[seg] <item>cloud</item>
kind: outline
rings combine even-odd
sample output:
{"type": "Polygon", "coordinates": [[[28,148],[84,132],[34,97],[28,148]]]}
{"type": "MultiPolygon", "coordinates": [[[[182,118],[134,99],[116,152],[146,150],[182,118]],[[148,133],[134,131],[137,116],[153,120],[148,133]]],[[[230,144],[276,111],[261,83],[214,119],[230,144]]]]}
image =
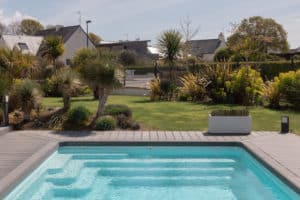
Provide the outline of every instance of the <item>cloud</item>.
{"type": "Polygon", "coordinates": [[[0,22],[5,25],[8,25],[12,23],[22,21],[24,19],[35,19],[35,18],[17,11],[12,15],[6,15],[3,10],[0,10],[0,22]]]}

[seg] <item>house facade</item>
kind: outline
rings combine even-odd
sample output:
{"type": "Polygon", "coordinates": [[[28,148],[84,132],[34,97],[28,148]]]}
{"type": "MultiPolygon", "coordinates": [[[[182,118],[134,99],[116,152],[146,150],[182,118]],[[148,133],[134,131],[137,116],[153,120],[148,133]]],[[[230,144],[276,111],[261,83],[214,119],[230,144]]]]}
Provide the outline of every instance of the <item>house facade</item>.
{"type": "Polygon", "coordinates": [[[87,46],[87,39],[88,41],[88,47],[91,48],[96,48],[93,42],[88,38],[86,33],[82,28],[82,27],[78,25],[79,26],[58,27],[40,31],[35,35],[40,36],[44,38],[50,36],[57,36],[61,37],[64,43],[65,52],[62,56],[57,59],[60,60],[60,61],[68,65],[69,65],[71,60],[78,50],[82,48],[86,48],[87,46]]]}
{"type": "Polygon", "coordinates": [[[214,57],[217,51],[222,48],[226,47],[226,42],[223,33],[220,33],[217,39],[196,40],[191,40],[187,42],[187,43],[189,50],[189,54],[192,56],[194,56],[204,61],[214,61],[214,57]]]}
{"type": "Polygon", "coordinates": [[[20,50],[21,51],[26,54],[37,55],[41,44],[43,40],[43,37],[38,36],[34,36],[16,35],[1,35],[0,38],[0,48],[6,48],[11,50],[16,49],[20,50]]]}
{"type": "Polygon", "coordinates": [[[109,42],[102,41],[97,46],[98,49],[103,49],[111,51],[118,52],[125,50],[131,51],[135,53],[138,57],[143,58],[149,58],[154,59],[159,56],[158,55],[153,53],[154,52],[149,49],[149,42],[151,42],[151,40],[135,40],[131,41],[127,41],[109,42]]]}

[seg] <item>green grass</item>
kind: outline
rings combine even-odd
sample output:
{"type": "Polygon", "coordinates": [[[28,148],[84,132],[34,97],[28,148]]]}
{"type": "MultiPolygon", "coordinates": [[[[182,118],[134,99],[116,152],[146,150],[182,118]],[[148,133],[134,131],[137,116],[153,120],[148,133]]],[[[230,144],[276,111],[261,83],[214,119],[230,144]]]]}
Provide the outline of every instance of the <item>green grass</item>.
{"type": "MultiPolygon", "coordinates": [[[[219,105],[211,105],[182,102],[150,102],[148,97],[117,96],[110,96],[108,102],[110,104],[127,104],[133,111],[133,115],[134,119],[142,124],[146,129],[165,130],[207,130],[208,124],[208,115],[212,110],[217,109],[238,108],[242,108],[241,106],[219,105]]],[[[291,128],[295,133],[300,133],[300,112],[296,112],[291,110],[287,110],[283,111],[273,110],[261,107],[249,107],[250,112],[253,120],[253,130],[260,131],[280,131],[280,117],[287,114],[290,118],[291,128]]],[[[93,100],[92,97],[81,97],[72,99],[72,106],[77,105],[85,105],[90,111],[95,112],[97,108],[98,102],[93,100]]],[[[62,98],[44,98],[42,103],[46,107],[63,107],[62,98]]]]}

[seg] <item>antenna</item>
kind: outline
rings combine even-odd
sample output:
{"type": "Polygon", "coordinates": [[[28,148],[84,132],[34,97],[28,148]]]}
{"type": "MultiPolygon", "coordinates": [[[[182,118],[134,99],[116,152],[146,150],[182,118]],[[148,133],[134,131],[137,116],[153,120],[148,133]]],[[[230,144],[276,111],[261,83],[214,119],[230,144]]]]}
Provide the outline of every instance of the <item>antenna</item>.
{"type": "Polygon", "coordinates": [[[77,13],[79,17],[78,19],[79,25],[81,25],[82,19],[82,15],[81,11],[77,11],[77,13]]]}

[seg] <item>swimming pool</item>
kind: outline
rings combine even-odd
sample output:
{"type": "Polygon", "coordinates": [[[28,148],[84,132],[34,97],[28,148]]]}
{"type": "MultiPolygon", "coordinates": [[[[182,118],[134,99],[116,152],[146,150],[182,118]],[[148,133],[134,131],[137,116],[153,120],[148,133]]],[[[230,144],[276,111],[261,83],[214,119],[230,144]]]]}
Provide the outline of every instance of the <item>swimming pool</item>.
{"type": "Polygon", "coordinates": [[[210,146],[194,146],[190,147],[182,146],[83,146],[65,146],[58,149],[31,174],[14,189],[5,199],[10,200],[45,199],[49,200],[54,199],[60,200],[65,199],[109,200],[189,200],[235,200],[239,199],[246,200],[295,200],[300,199],[299,195],[290,188],[261,164],[245,150],[240,147],[210,146]]]}

